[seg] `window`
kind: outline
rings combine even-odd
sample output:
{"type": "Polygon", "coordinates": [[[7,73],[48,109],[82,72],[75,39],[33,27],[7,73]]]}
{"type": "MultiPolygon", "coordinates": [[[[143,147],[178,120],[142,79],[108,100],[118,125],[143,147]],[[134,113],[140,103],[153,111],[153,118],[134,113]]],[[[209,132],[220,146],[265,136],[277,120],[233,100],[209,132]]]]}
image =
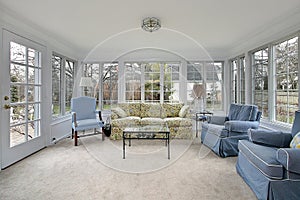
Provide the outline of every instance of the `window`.
{"type": "Polygon", "coordinates": [[[97,107],[100,109],[111,109],[111,107],[117,104],[118,98],[118,63],[104,63],[101,65],[98,63],[88,63],[83,65],[83,76],[86,77],[91,77],[92,79],[93,86],[89,88],[88,88],[86,96],[91,96],[97,99],[97,107]],[[102,91],[101,93],[99,92],[102,91]]]}
{"type": "Polygon", "coordinates": [[[103,63],[102,74],[101,79],[103,84],[102,85],[102,92],[103,90],[102,96],[103,94],[102,103],[102,108],[105,109],[110,109],[112,106],[117,105],[118,99],[118,63],[105,63],[104,65],[103,63]]]}
{"type": "Polygon", "coordinates": [[[189,104],[194,100],[193,89],[194,84],[204,84],[203,76],[204,72],[204,63],[196,62],[187,65],[187,99],[189,104]]]}
{"type": "Polygon", "coordinates": [[[129,62],[125,64],[125,81],[126,85],[125,92],[125,97],[127,102],[135,101],[154,102],[179,102],[179,72],[180,64],[178,63],[149,62],[134,63],[129,62]]]}
{"type": "Polygon", "coordinates": [[[10,147],[23,143],[40,136],[40,130],[41,114],[40,110],[41,106],[41,91],[42,83],[41,79],[42,63],[42,53],[37,50],[12,41],[10,43],[10,58],[9,62],[10,66],[10,106],[11,104],[10,112],[10,147]]]}
{"type": "Polygon", "coordinates": [[[238,56],[230,61],[231,71],[231,102],[236,103],[245,104],[245,57],[243,56],[238,56]]]}
{"type": "Polygon", "coordinates": [[[126,83],[125,92],[125,97],[127,102],[135,101],[139,101],[142,99],[141,96],[141,85],[142,85],[141,81],[142,75],[141,77],[142,71],[142,69],[140,64],[136,63],[126,63],[125,66],[125,85],[126,83]]]}
{"type": "Polygon", "coordinates": [[[163,68],[164,70],[164,79],[163,86],[164,102],[179,102],[179,79],[180,75],[179,72],[180,64],[178,63],[173,64],[169,63],[165,63],[163,68]]]}
{"type": "Polygon", "coordinates": [[[160,102],[160,92],[161,84],[160,79],[161,75],[160,68],[161,67],[159,63],[146,63],[141,65],[144,67],[144,74],[145,82],[144,86],[145,102],[160,102]]]}
{"type": "Polygon", "coordinates": [[[289,39],[279,43],[273,46],[274,56],[273,54],[275,69],[275,76],[276,80],[275,84],[275,102],[276,100],[275,109],[275,120],[283,122],[293,124],[294,112],[299,109],[298,102],[299,95],[298,74],[298,37],[293,38],[289,39]]]}
{"type": "Polygon", "coordinates": [[[192,92],[194,84],[205,84],[206,92],[206,99],[205,104],[207,109],[216,110],[221,110],[222,108],[222,82],[223,66],[223,62],[194,62],[196,63],[188,64],[187,67],[187,93],[188,103],[191,103],[193,101],[193,97],[192,92]]]}
{"type": "Polygon", "coordinates": [[[74,68],[75,62],[65,57],[59,55],[53,54],[52,59],[52,114],[53,118],[56,118],[67,114],[70,113],[70,102],[72,97],[74,82],[74,68]]]}
{"type": "Polygon", "coordinates": [[[245,92],[245,57],[241,57],[239,58],[240,74],[239,72],[240,80],[240,85],[239,83],[240,89],[240,93],[239,91],[240,97],[240,101],[238,101],[242,104],[245,104],[246,103],[245,98],[246,93],[245,92]]]}
{"type": "Polygon", "coordinates": [[[206,101],[206,107],[207,109],[216,110],[221,110],[222,108],[222,85],[223,63],[221,62],[214,62],[210,63],[207,63],[206,68],[206,94],[207,92],[206,101]]]}
{"type": "Polygon", "coordinates": [[[236,59],[231,61],[231,78],[232,76],[231,81],[231,101],[232,103],[236,103],[238,102],[237,97],[237,84],[238,80],[237,82],[238,66],[237,61],[236,59]]]}
{"type": "Polygon", "coordinates": [[[268,48],[264,48],[264,49],[259,50],[252,53],[252,64],[254,80],[253,84],[254,88],[253,92],[254,98],[254,104],[257,105],[259,110],[262,111],[262,115],[263,117],[267,117],[269,116],[268,103],[268,79],[269,75],[268,64],[269,64],[268,57],[268,52],[269,52],[268,48]]]}

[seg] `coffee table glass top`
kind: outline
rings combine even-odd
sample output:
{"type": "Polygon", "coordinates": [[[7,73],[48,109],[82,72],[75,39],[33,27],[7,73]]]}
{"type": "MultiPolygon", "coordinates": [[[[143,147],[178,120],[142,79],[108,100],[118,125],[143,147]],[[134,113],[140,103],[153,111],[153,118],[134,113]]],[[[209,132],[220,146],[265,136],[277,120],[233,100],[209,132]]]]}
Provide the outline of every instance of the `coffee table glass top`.
{"type": "Polygon", "coordinates": [[[137,133],[154,133],[152,132],[159,133],[166,133],[170,132],[169,128],[168,128],[167,124],[163,123],[165,124],[159,124],[141,125],[131,125],[125,128],[124,131],[124,132],[137,133]]]}

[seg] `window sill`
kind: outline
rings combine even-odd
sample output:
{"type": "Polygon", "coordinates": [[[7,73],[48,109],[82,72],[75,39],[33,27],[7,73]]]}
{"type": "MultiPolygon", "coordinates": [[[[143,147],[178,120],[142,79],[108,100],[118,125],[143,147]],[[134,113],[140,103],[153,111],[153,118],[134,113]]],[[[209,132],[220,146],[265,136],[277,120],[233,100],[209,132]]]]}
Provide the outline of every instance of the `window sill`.
{"type": "Polygon", "coordinates": [[[279,122],[272,122],[265,119],[261,119],[260,127],[267,129],[274,130],[279,130],[285,132],[291,132],[292,126],[293,125],[285,123],[279,122]]]}
{"type": "Polygon", "coordinates": [[[71,119],[71,114],[67,114],[69,115],[60,116],[56,118],[53,118],[52,121],[51,125],[55,125],[66,121],[71,119]]]}

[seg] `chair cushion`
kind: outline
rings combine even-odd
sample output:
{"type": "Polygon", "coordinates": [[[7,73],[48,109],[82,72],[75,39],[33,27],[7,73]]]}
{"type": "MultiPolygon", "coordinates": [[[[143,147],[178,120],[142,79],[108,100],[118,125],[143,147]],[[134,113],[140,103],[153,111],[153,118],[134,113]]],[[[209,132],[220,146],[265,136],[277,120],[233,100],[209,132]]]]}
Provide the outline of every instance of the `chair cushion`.
{"type": "Polygon", "coordinates": [[[77,120],[77,124],[76,128],[74,123],[73,122],[72,126],[75,131],[80,131],[90,129],[103,127],[104,126],[103,122],[100,121],[96,119],[86,119],[84,120],[77,120]]]}
{"type": "Polygon", "coordinates": [[[277,179],[282,179],[284,176],[283,170],[283,166],[278,162],[276,157],[277,155],[277,148],[264,146],[262,145],[255,144],[249,141],[245,140],[240,140],[238,146],[240,153],[244,153],[242,154],[260,171],[266,176],[270,178],[277,179]]]}
{"type": "Polygon", "coordinates": [[[291,149],[292,148],[295,148],[300,149],[300,132],[298,132],[293,138],[290,144],[291,149]]]}
{"type": "Polygon", "coordinates": [[[291,134],[289,133],[285,133],[281,131],[270,130],[260,129],[249,129],[247,133],[249,136],[249,140],[254,143],[263,145],[268,146],[281,148],[282,147],[288,147],[289,144],[292,138],[291,134]]]}
{"type": "Polygon", "coordinates": [[[291,131],[293,138],[299,131],[300,133],[300,110],[296,111],[295,110],[295,115],[293,124],[292,129],[292,131],[291,131]]]}
{"type": "Polygon", "coordinates": [[[235,104],[231,104],[228,116],[229,120],[233,120],[248,121],[256,121],[257,119],[258,107],[254,105],[249,105],[235,104]]]}
{"type": "Polygon", "coordinates": [[[182,118],[186,117],[187,114],[189,110],[190,106],[188,105],[184,105],[180,110],[178,116],[182,118]]]}

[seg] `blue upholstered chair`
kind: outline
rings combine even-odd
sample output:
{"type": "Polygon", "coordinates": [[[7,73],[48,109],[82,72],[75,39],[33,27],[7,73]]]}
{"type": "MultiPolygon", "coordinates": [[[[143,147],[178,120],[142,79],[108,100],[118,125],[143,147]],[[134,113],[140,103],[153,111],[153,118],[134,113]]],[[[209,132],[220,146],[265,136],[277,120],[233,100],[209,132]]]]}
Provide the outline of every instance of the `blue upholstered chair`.
{"type": "Polygon", "coordinates": [[[285,133],[280,131],[260,130],[254,130],[250,129],[248,132],[250,141],[242,140],[238,143],[239,153],[236,167],[237,171],[254,192],[258,199],[269,200],[276,200],[274,199],[283,200],[293,200],[300,199],[300,149],[290,148],[290,143],[292,139],[300,130],[300,111],[296,111],[291,133],[285,133]]]}
{"type": "Polygon", "coordinates": [[[96,111],[96,99],[94,98],[83,96],[84,97],[72,98],[71,100],[72,122],[72,139],[74,136],[74,143],[76,147],[78,143],[78,138],[81,137],[93,135],[98,134],[102,134],[102,140],[104,140],[104,135],[102,129],[104,125],[104,123],[101,116],[101,111],[96,111]],[[94,133],[90,134],[86,134],[78,135],[78,131],[82,131],[84,132],[90,129],[94,129],[94,133]],[[98,118],[97,116],[98,113],[98,118]],[[96,130],[99,129],[98,131],[96,130]]]}
{"type": "Polygon", "coordinates": [[[247,131],[249,128],[258,129],[260,121],[261,113],[255,105],[231,104],[229,111],[228,116],[209,116],[208,121],[202,124],[201,138],[201,142],[208,147],[212,149],[215,153],[221,157],[236,156],[238,155],[238,141],[242,139],[248,139],[247,131]]]}

